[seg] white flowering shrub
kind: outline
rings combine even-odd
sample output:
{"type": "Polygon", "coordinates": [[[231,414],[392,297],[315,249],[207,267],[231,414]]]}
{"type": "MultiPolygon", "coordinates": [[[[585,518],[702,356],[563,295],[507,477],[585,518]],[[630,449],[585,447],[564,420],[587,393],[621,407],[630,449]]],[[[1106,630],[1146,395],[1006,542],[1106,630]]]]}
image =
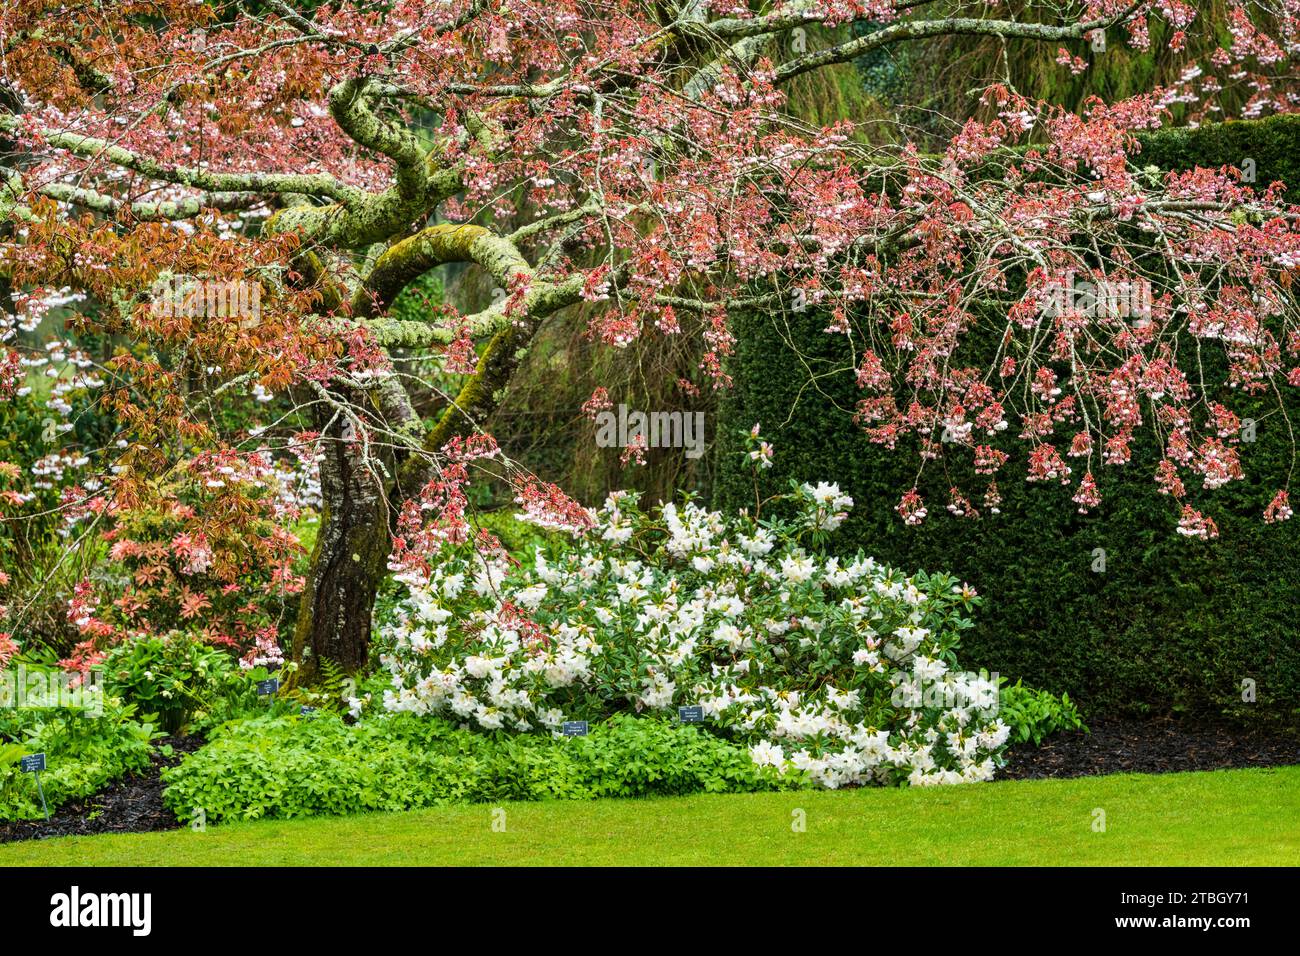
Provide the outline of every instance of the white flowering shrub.
{"type": "Polygon", "coordinates": [[[392,620],[378,623],[383,662],[393,681],[382,703],[386,710],[452,716],[485,731],[557,734],[565,720],[599,720],[622,710],[676,717],[678,706],[700,705],[707,729],[747,745],[754,762],[829,788],[866,783],[946,784],[990,779],[1010,733],[997,714],[997,681],[959,670],[953,653],[977,598],[972,590],[943,574],[907,576],[861,555],[848,559],[820,554],[827,533],[840,523],[853,502],[832,484],[794,486],[785,505],[792,518],[759,521],[745,513],[730,518],[688,502],[643,513],[633,493],[615,493],[594,514],[593,528],[523,564],[471,543],[445,543],[434,561],[398,575],[408,591],[392,620]]]}

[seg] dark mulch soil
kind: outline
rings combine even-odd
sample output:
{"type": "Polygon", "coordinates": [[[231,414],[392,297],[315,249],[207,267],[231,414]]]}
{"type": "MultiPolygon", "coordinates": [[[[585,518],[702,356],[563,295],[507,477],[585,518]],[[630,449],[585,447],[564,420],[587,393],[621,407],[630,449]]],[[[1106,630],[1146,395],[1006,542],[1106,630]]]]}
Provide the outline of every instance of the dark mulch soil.
{"type": "Polygon", "coordinates": [[[170,758],[155,750],[150,767],[139,775],[129,776],[113,783],[94,796],[81,801],[66,804],[52,814],[48,822],[41,820],[0,823],[0,843],[60,836],[129,832],[143,832],[177,829],[180,825],[174,815],[163,806],[161,771],[179,763],[183,756],[200,748],[204,742],[201,737],[165,738],[157,741],[158,746],[170,744],[174,752],[170,758]]]}
{"type": "Polygon", "coordinates": [[[1045,740],[1040,747],[1024,746],[1010,750],[1008,766],[997,774],[999,779],[1065,778],[1126,772],[1153,773],[1230,769],[1300,764],[1300,739],[1208,726],[1191,725],[1172,720],[1094,720],[1089,722],[1090,733],[1074,732],[1058,734],[1045,740]]]}

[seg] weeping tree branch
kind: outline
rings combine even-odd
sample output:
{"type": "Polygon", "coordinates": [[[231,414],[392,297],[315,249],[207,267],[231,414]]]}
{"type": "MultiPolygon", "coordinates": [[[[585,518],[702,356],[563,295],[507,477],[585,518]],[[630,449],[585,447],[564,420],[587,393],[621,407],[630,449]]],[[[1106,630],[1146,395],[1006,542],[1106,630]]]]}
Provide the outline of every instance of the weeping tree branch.
{"type": "Polygon", "coordinates": [[[780,83],[814,69],[855,59],[868,52],[896,42],[956,35],[994,36],[1004,39],[1023,39],[1046,42],[1083,38],[1095,30],[1104,29],[1126,19],[1140,4],[1135,3],[1123,12],[1091,21],[1062,26],[1014,21],[955,17],[933,20],[906,21],[890,25],[874,33],[819,51],[809,53],[780,65],[776,68],[776,81],[780,83]]]}
{"type": "MultiPolygon", "coordinates": [[[[34,187],[32,191],[39,195],[82,207],[109,216],[119,215],[125,212],[138,221],[174,221],[192,218],[209,209],[226,211],[247,209],[263,201],[263,197],[249,193],[210,193],[175,201],[126,201],[94,190],[63,183],[50,183],[34,187]]],[[[21,176],[0,168],[0,176],[10,175],[8,188],[18,194],[24,191],[21,176]]]]}
{"type": "MultiPolygon", "coordinates": [[[[868,52],[893,43],[953,35],[977,35],[1048,42],[1084,38],[1094,30],[1107,28],[1125,20],[1142,4],[1136,0],[1124,11],[1090,21],[1064,25],[959,17],[896,22],[878,31],[819,51],[814,51],[779,65],[776,70],[776,81],[780,83],[809,71],[854,59],[868,52]]],[[[686,96],[694,98],[715,83],[725,67],[731,65],[744,69],[751,67],[775,34],[821,22],[825,15],[806,2],[774,14],[746,19],[728,18],[705,24],[683,20],[675,25],[680,34],[732,42],[726,52],[697,72],[683,89],[686,96]]]]}
{"type": "MultiPolygon", "coordinates": [[[[296,194],[331,198],[345,204],[356,204],[364,201],[370,195],[359,188],[348,186],[328,174],[249,173],[218,173],[194,168],[169,166],[101,139],[70,132],[39,130],[39,134],[44,143],[86,159],[99,160],[140,173],[153,179],[216,193],[241,192],[296,194]]],[[[25,125],[21,116],[0,113],[0,131],[21,132],[25,125]]]]}

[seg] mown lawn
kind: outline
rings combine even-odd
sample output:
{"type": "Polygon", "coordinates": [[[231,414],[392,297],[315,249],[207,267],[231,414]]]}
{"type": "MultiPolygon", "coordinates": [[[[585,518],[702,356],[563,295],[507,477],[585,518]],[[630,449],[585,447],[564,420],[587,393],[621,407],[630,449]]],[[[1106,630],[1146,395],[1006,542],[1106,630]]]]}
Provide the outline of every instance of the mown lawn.
{"type": "Polygon", "coordinates": [[[194,831],[57,839],[0,846],[0,866],[47,865],[965,865],[1300,865],[1300,766],[1276,769],[1009,782],[929,790],[868,790],[646,799],[461,806],[417,812],[283,821],[254,821],[194,831]],[[1093,830],[1097,809],[1105,811],[1105,832],[1093,830]],[[806,829],[794,831],[800,817],[806,829]]]}

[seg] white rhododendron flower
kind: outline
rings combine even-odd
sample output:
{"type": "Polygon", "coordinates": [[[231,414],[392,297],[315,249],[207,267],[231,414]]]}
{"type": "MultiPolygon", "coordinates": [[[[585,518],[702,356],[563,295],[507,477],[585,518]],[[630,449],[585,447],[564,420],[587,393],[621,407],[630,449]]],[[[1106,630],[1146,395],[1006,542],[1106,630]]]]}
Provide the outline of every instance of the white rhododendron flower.
{"type": "Polygon", "coordinates": [[[407,592],[393,618],[376,621],[382,661],[393,681],[381,704],[386,710],[445,715],[486,732],[559,734],[565,720],[597,721],[622,709],[675,720],[678,706],[699,706],[707,720],[698,730],[722,734],[746,746],[756,768],[774,778],[830,788],[871,783],[930,785],[990,780],[1011,731],[998,717],[998,680],[952,667],[962,613],[979,600],[970,588],[942,575],[909,577],[864,555],[828,556],[819,546],[853,503],[834,483],[793,485],[791,515],[726,517],[688,502],[643,512],[634,493],[611,494],[585,534],[538,548],[530,561],[516,563],[471,542],[446,545],[432,571],[403,575],[407,592]]]}

